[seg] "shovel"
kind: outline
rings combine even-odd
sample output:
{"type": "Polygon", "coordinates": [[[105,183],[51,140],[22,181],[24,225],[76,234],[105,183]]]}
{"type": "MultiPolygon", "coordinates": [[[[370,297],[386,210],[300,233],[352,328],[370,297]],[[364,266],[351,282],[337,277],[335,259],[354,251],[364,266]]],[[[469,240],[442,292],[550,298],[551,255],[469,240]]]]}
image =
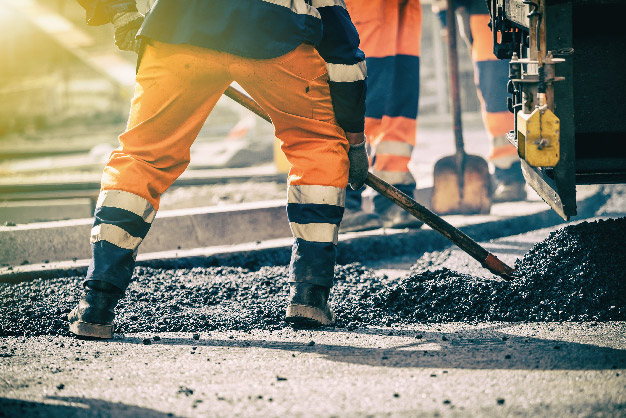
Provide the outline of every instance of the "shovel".
{"type": "MultiPolygon", "coordinates": [[[[447,222],[396,188],[369,172],[365,184],[383,195],[402,208],[440,233],[480,263],[484,267],[494,274],[498,275],[509,281],[512,277],[513,269],[504,263],[477,243],[464,233],[447,222]]],[[[224,94],[265,120],[271,123],[271,118],[252,98],[232,87],[228,87],[224,94]]]]}
{"type": "Polygon", "coordinates": [[[491,202],[491,179],[487,162],[481,157],[474,155],[469,155],[465,152],[462,131],[459,82],[458,71],[457,36],[454,8],[454,0],[448,0],[447,17],[447,28],[450,102],[455,141],[456,151],[454,155],[444,157],[437,161],[434,167],[434,181],[431,205],[433,211],[439,214],[485,214],[490,212],[491,202]]]}

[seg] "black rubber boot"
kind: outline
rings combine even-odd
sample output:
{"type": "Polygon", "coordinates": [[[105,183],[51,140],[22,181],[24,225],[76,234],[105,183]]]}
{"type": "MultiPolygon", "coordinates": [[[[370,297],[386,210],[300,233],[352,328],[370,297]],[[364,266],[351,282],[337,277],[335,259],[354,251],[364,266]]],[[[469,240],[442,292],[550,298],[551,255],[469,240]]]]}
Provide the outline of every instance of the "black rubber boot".
{"type": "Polygon", "coordinates": [[[96,338],[101,339],[109,339],[113,337],[114,325],[114,308],[123,295],[123,292],[115,286],[103,281],[94,280],[86,281],[84,294],[76,307],[72,310],[68,316],[70,332],[80,337],[96,338]]]}
{"type": "Polygon", "coordinates": [[[389,228],[402,229],[406,228],[413,229],[419,229],[424,223],[405,210],[396,205],[394,205],[389,207],[384,211],[379,214],[382,223],[385,228],[389,228]]]}
{"type": "MultiPolygon", "coordinates": [[[[401,208],[384,196],[379,194],[376,194],[373,199],[374,211],[379,217],[382,223],[383,227],[388,228],[405,229],[403,228],[419,229],[424,223],[405,210],[401,208]]],[[[395,187],[412,198],[415,196],[416,184],[394,184],[395,187]]]]}
{"type": "Polygon", "coordinates": [[[324,326],[329,326],[335,324],[335,315],[328,303],[330,288],[318,285],[306,283],[293,283],[290,288],[290,303],[287,309],[285,320],[297,327],[310,328],[324,326]]]}
{"type": "Polygon", "coordinates": [[[527,194],[525,187],[526,183],[521,170],[521,164],[519,161],[512,164],[510,168],[504,169],[496,167],[494,174],[494,181],[495,185],[492,200],[494,203],[520,201],[526,200],[527,194]]]}
{"type": "Polygon", "coordinates": [[[343,233],[352,232],[372,230],[381,228],[383,224],[378,215],[373,213],[368,213],[362,210],[355,211],[346,209],[339,227],[339,233],[343,233]]]}

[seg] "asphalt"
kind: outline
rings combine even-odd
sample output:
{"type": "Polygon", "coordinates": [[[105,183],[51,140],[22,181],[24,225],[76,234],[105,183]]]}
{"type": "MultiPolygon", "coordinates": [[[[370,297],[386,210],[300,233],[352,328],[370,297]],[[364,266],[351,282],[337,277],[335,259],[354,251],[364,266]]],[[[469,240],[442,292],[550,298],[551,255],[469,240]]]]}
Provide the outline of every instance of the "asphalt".
{"type": "MultiPolygon", "coordinates": [[[[364,326],[382,326],[449,321],[553,321],[626,320],[626,262],[620,240],[626,233],[626,217],[573,224],[557,230],[531,248],[515,265],[514,280],[508,281],[491,275],[473,276],[445,268],[434,270],[419,270],[420,260],[407,277],[392,279],[356,263],[336,267],[332,303],[338,317],[337,326],[352,329],[364,326]]],[[[136,268],[133,282],[118,309],[117,325],[119,332],[197,332],[205,330],[269,330],[282,328],[288,293],[288,266],[267,266],[254,271],[239,267],[202,267],[179,269],[136,268]]],[[[82,276],[49,280],[40,279],[15,285],[0,284],[1,312],[0,335],[67,335],[66,315],[79,298],[82,276]]]]}
{"type": "MultiPolygon", "coordinates": [[[[140,248],[137,260],[139,266],[167,269],[218,266],[239,266],[256,270],[263,266],[274,266],[289,263],[293,240],[285,219],[284,206],[274,201],[230,206],[222,210],[211,207],[162,213],[155,220],[160,226],[154,228],[140,248]],[[275,238],[282,235],[289,238],[275,238]]],[[[92,220],[82,220],[23,225],[14,227],[0,227],[4,240],[7,256],[15,255],[14,260],[18,265],[0,267],[0,281],[13,283],[40,278],[53,278],[85,275],[90,261],[87,257],[89,253],[88,233],[92,220]]],[[[425,252],[443,249],[450,246],[450,242],[439,233],[423,225],[420,229],[394,229],[382,228],[374,231],[340,234],[336,261],[341,265],[355,262],[370,263],[376,260],[388,261],[390,257],[406,256],[412,258],[411,262],[425,252]]],[[[490,214],[470,216],[452,215],[443,218],[476,240],[484,241],[561,224],[563,220],[535,195],[528,201],[493,204],[490,214]]],[[[579,188],[577,206],[581,217],[593,216],[607,200],[605,191],[597,185],[579,188]]]]}
{"type": "Polygon", "coordinates": [[[508,283],[479,271],[464,254],[450,248],[432,251],[391,273],[394,263],[381,261],[386,270],[355,263],[338,266],[332,302],[339,316],[339,326],[318,331],[292,330],[281,321],[285,306],[287,266],[265,266],[258,269],[230,266],[163,269],[141,267],[118,313],[119,331],[113,341],[80,341],[66,335],[64,316],[79,297],[80,276],[1,285],[0,410],[7,416],[529,416],[624,416],[626,409],[626,364],[624,266],[621,245],[626,219],[618,216],[624,194],[612,193],[601,207],[602,217],[483,243],[507,262],[518,259],[515,279],[508,283]]]}
{"type": "Polygon", "coordinates": [[[119,335],[113,340],[105,342],[76,340],[68,336],[8,337],[0,339],[2,354],[0,358],[0,416],[23,417],[408,417],[518,416],[539,417],[622,417],[626,411],[626,323],[489,323],[470,324],[455,323],[310,332],[286,329],[277,331],[177,333],[147,333],[119,335]]]}

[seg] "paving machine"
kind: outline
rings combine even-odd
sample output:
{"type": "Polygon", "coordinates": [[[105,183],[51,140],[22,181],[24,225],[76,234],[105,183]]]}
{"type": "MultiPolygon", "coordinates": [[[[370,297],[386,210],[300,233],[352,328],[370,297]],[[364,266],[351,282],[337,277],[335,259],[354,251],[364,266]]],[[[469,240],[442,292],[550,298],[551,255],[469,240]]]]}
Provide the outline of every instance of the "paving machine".
{"type": "Polygon", "coordinates": [[[517,147],[525,179],[558,214],[567,220],[576,214],[576,185],[591,184],[626,183],[626,36],[624,32],[626,13],[626,0],[487,0],[490,9],[495,55],[500,59],[509,59],[508,107],[516,116],[514,129],[507,137],[517,147]]]}

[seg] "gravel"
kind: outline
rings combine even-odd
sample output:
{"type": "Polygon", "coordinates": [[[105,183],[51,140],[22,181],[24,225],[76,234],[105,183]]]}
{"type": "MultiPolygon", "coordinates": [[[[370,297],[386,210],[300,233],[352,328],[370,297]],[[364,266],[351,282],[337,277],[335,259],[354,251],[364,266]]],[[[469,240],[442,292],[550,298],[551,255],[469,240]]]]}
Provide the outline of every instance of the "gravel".
{"type": "MultiPolygon", "coordinates": [[[[623,238],[626,234],[626,218],[572,224],[554,232],[545,240],[537,244],[515,265],[515,278],[509,282],[493,277],[474,277],[446,269],[423,271],[424,259],[418,262],[407,277],[392,280],[356,263],[338,266],[335,271],[336,283],[332,293],[332,304],[338,317],[337,326],[349,329],[365,326],[389,326],[397,324],[456,321],[593,321],[626,320],[626,259],[623,255],[623,238]]],[[[264,267],[254,271],[238,267],[201,267],[169,270],[138,267],[135,271],[135,279],[117,309],[116,325],[118,332],[195,332],[215,330],[279,329],[287,326],[284,321],[288,292],[288,268],[284,266],[264,267]]],[[[15,335],[67,335],[67,314],[80,298],[81,277],[72,277],[0,285],[0,336],[15,335]]]]}

